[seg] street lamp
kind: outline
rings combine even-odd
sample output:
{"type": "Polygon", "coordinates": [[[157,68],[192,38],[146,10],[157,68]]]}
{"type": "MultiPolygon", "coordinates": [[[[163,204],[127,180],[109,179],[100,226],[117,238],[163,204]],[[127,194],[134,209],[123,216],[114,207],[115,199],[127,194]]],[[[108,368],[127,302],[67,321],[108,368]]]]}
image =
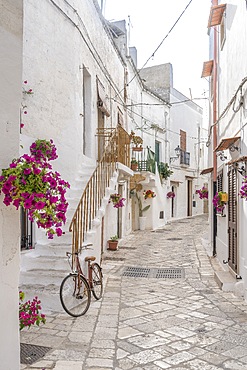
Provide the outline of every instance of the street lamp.
{"type": "Polygon", "coordinates": [[[170,163],[173,162],[179,158],[181,153],[181,149],[180,149],[179,145],[174,149],[176,156],[172,157],[170,157],[170,163]]]}

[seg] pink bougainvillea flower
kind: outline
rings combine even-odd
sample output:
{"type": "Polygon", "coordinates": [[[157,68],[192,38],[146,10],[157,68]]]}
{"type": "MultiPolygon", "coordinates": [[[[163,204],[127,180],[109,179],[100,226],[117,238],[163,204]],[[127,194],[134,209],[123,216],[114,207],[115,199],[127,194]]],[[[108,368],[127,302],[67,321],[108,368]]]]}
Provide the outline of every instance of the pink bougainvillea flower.
{"type": "Polygon", "coordinates": [[[20,128],[24,128],[24,123],[21,123],[20,126],[20,128]]]}
{"type": "Polygon", "coordinates": [[[25,79],[24,84],[27,84],[29,82],[26,80],[25,79]]]}
{"type": "Polygon", "coordinates": [[[22,113],[26,114],[29,112],[25,111],[22,113]]]}

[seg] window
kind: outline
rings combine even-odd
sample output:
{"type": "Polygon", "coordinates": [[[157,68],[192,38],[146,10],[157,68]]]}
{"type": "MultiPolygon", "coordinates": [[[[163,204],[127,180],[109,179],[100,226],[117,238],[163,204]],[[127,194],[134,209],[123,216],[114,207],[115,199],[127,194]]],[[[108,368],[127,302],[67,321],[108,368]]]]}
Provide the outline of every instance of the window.
{"type": "Polygon", "coordinates": [[[217,179],[217,192],[222,192],[223,190],[223,171],[222,171],[218,174],[217,179]]]}

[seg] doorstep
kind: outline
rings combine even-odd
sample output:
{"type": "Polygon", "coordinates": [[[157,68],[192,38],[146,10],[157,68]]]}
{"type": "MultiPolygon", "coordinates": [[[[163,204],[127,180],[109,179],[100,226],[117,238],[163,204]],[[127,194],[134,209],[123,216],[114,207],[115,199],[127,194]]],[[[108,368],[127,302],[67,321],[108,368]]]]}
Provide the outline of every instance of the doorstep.
{"type": "Polygon", "coordinates": [[[234,289],[234,287],[237,281],[236,280],[229,271],[215,271],[214,276],[215,280],[222,291],[233,291],[234,289]]]}

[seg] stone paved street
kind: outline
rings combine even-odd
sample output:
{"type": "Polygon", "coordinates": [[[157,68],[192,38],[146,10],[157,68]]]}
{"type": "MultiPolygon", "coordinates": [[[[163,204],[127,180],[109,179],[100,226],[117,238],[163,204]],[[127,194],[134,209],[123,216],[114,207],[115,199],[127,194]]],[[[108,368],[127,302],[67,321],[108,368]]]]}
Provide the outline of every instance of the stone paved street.
{"type": "Polygon", "coordinates": [[[184,370],[247,369],[247,304],[229,292],[224,292],[219,289],[214,279],[214,270],[200,240],[207,228],[206,215],[171,222],[161,230],[153,231],[136,231],[122,241],[118,251],[107,251],[104,256],[103,266],[104,280],[104,296],[99,302],[93,299],[89,310],[85,316],[75,319],[62,312],[48,316],[47,323],[39,328],[32,328],[21,333],[21,342],[51,347],[50,351],[40,360],[32,365],[21,365],[21,369],[90,370],[105,370],[109,369],[124,370],[148,370],[169,369],[184,370]],[[184,268],[185,278],[131,277],[122,275],[126,267],[165,268],[184,268]]]}

